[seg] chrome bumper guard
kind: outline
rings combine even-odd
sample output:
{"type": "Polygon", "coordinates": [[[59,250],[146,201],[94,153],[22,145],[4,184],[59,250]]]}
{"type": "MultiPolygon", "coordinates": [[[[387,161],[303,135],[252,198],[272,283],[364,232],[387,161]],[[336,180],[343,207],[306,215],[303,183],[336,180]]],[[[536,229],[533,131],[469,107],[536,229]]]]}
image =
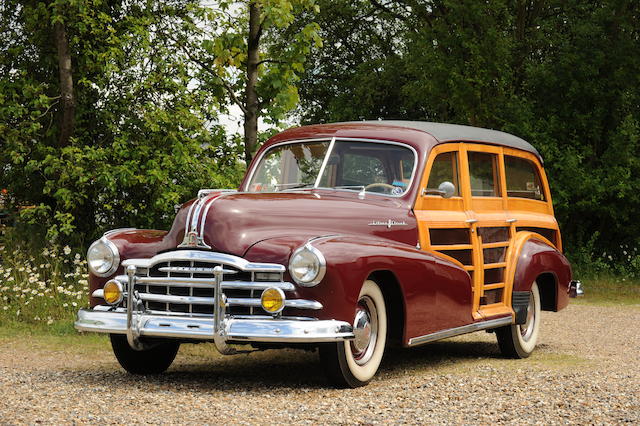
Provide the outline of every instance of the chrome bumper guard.
{"type": "Polygon", "coordinates": [[[581,282],[576,280],[577,281],[571,281],[569,287],[569,297],[574,298],[580,297],[584,296],[584,291],[583,286],[581,282]]]}
{"type": "MultiPolygon", "coordinates": [[[[145,279],[136,276],[137,267],[147,268],[154,262],[162,261],[169,256],[176,256],[176,253],[166,253],[151,259],[132,259],[122,262],[126,269],[126,308],[113,308],[105,306],[98,306],[92,310],[85,309],[79,310],[75,328],[84,331],[119,334],[125,334],[131,347],[137,350],[145,349],[144,341],[139,340],[141,336],[198,340],[213,340],[220,353],[229,354],[234,352],[226,343],[231,342],[314,343],[350,340],[355,338],[352,325],[346,322],[334,320],[319,320],[304,317],[286,318],[263,316],[256,318],[244,318],[234,317],[225,313],[225,308],[233,301],[224,297],[223,288],[231,283],[223,282],[224,270],[222,266],[213,267],[214,282],[208,281],[208,285],[214,284],[213,316],[167,315],[159,315],[146,311],[143,302],[143,296],[134,290],[136,282],[145,279]]],[[[182,251],[177,254],[186,260],[201,259],[221,259],[243,270],[257,270],[261,271],[284,270],[284,266],[267,264],[251,264],[243,259],[232,256],[192,251],[182,251]]],[[[313,301],[291,300],[291,306],[317,310],[323,306],[313,301]]]]}

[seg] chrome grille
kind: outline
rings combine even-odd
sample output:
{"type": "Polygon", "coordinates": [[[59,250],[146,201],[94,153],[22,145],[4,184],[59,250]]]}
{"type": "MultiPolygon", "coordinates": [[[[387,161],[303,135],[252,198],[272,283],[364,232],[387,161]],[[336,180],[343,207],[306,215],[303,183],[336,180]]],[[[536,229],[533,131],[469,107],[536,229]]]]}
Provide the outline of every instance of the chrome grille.
{"type": "MultiPolygon", "coordinates": [[[[128,259],[123,262],[123,267],[135,266],[135,296],[142,304],[145,311],[152,314],[182,316],[200,316],[213,317],[215,304],[218,299],[215,293],[216,282],[214,269],[222,268],[221,289],[226,299],[225,314],[231,316],[267,316],[261,307],[260,298],[263,289],[277,287],[286,293],[284,316],[288,309],[305,309],[316,310],[322,308],[322,304],[314,300],[292,299],[288,293],[296,290],[294,284],[283,281],[284,266],[277,264],[251,262],[236,256],[220,253],[196,250],[179,250],[158,254],[152,258],[142,259],[128,259]]],[[[128,276],[122,275],[115,278],[128,290],[128,276]]]]}
{"type": "Polygon", "coordinates": [[[228,302],[226,313],[234,316],[264,314],[260,306],[260,296],[263,289],[272,286],[283,287],[290,290],[292,286],[283,285],[281,272],[277,282],[269,281],[259,282],[255,281],[255,272],[245,272],[226,264],[195,261],[170,261],[159,263],[147,269],[138,269],[135,289],[138,293],[147,311],[172,314],[200,316],[201,315],[213,315],[215,296],[213,268],[221,265],[224,273],[223,290],[228,302]]]}

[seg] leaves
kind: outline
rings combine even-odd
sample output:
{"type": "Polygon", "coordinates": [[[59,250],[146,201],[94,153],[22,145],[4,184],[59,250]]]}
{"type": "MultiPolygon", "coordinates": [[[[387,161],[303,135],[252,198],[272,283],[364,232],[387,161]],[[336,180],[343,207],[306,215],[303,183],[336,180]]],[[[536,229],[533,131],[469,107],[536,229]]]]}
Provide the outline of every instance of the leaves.
{"type": "Polygon", "coordinates": [[[173,217],[173,205],[190,199],[201,187],[235,187],[240,180],[243,166],[237,162],[238,150],[236,143],[214,124],[221,92],[199,90],[193,83],[196,74],[193,66],[175,45],[174,37],[189,38],[189,28],[182,27],[183,16],[194,3],[179,0],[163,5],[142,1],[106,5],[97,0],[56,1],[51,7],[10,0],[0,10],[1,25],[0,44],[0,139],[0,187],[8,189],[14,210],[20,212],[19,225],[32,231],[33,238],[43,237],[80,243],[92,239],[106,229],[125,226],[168,228],[173,217]],[[76,130],[71,144],[63,148],[57,146],[59,94],[57,75],[57,58],[50,46],[51,18],[64,19],[70,39],[76,95],[76,130]]]}

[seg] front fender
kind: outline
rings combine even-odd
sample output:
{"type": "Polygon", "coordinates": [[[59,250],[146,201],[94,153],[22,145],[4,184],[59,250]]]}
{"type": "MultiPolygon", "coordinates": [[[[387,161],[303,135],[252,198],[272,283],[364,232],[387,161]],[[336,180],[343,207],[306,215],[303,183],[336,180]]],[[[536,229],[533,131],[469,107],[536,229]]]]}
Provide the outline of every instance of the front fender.
{"type": "MultiPolygon", "coordinates": [[[[410,246],[387,240],[370,239],[359,236],[335,236],[311,240],[311,244],[322,252],[327,262],[327,272],[321,283],[311,288],[296,286],[295,297],[316,300],[323,304],[323,309],[315,314],[319,319],[335,319],[352,323],[359,294],[364,281],[374,273],[380,271],[388,271],[393,275],[402,295],[405,342],[407,337],[426,334],[430,332],[471,323],[472,288],[469,274],[458,265],[435,254],[422,251],[410,246]]],[[[299,239],[278,238],[259,242],[246,253],[247,260],[258,262],[273,262],[288,265],[289,256],[298,247],[306,242],[299,239]]],[[[377,283],[384,286],[389,283],[377,283]]],[[[291,279],[287,272],[286,279],[291,279]]]]}

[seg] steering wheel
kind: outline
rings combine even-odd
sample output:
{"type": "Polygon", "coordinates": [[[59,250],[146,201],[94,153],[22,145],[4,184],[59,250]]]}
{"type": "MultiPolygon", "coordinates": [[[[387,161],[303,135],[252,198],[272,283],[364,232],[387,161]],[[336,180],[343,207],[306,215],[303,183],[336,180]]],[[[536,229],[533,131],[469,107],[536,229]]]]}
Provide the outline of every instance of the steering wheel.
{"type": "Polygon", "coordinates": [[[371,188],[379,187],[387,189],[390,191],[393,191],[396,187],[390,184],[384,183],[372,183],[367,185],[366,185],[364,189],[366,191],[370,189],[371,188]]]}

